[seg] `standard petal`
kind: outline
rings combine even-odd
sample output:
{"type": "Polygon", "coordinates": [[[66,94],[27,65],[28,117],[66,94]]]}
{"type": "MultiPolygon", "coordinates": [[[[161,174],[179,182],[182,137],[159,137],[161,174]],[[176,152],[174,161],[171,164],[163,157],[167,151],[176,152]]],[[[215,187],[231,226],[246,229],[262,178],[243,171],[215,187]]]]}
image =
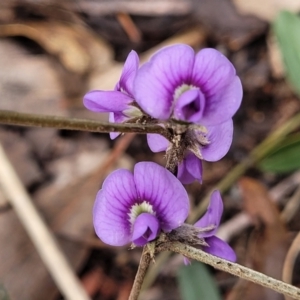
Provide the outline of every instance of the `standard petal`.
{"type": "Polygon", "coordinates": [[[207,211],[203,217],[197,222],[195,223],[194,227],[204,228],[212,226],[214,227],[213,229],[206,232],[201,233],[200,237],[202,238],[209,237],[213,235],[214,235],[217,230],[218,225],[219,226],[223,211],[223,202],[219,191],[215,190],[212,194],[210,199],[210,203],[208,207],[207,211]]]}
{"type": "Polygon", "coordinates": [[[117,246],[125,245],[131,241],[131,226],[128,214],[137,197],[137,195],[132,173],[127,170],[121,169],[110,174],[105,180],[101,191],[97,195],[93,211],[94,228],[99,238],[104,242],[110,245],[117,246]]]}
{"type": "Polygon", "coordinates": [[[124,93],[117,91],[100,91],[96,90],[88,93],[84,96],[83,103],[86,108],[92,111],[97,112],[120,112],[128,108],[130,103],[133,102],[133,99],[124,93]]]}
{"type": "Polygon", "coordinates": [[[205,110],[201,124],[208,125],[214,125],[225,121],[232,117],[239,107],[242,99],[242,88],[240,80],[236,75],[236,72],[234,67],[226,57],[218,51],[214,49],[207,48],[202,50],[196,55],[192,78],[194,85],[199,87],[206,97],[206,103],[205,110]]]}
{"type": "Polygon", "coordinates": [[[192,122],[199,122],[202,117],[205,106],[205,98],[203,94],[200,90],[196,89],[192,89],[183,93],[177,100],[175,104],[174,111],[174,117],[180,120],[192,122]]]}
{"type": "Polygon", "coordinates": [[[160,119],[168,119],[171,115],[174,98],[175,90],[183,84],[190,84],[191,75],[194,63],[195,54],[192,48],[186,45],[179,44],[163,48],[151,57],[150,61],[144,64],[138,71],[134,85],[135,92],[134,93],[136,100],[143,110],[153,117],[160,119]]]}
{"type": "Polygon", "coordinates": [[[147,139],[148,145],[152,152],[159,152],[164,151],[168,148],[169,144],[169,142],[166,138],[159,134],[147,134],[147,139]]]}
{"type": "Polygon", "coordinates": [[[208,247],[204,246],[202,250],[213,255],[227,260],[232,262],[236,262],[236,255],[233,249],[224,241],[215,236],[213,236],[205,239],[205,240],[209,246],[208,247]]]}
{"type": "Polygon", "coordinates": [[[123,89],[128,95],[132,96],[133,94],[133,85],[134,81],[139,65],[139,58],[137,53],[133,50],[129,53],[129,54],[124,64],[123,70],[120,79],[119,83],[117,85],[116,89],[119,90],[123,89]]]}
{"type": "Polygon", "coordinates": [[[204,125],[214,125],[219,124],[231,118],[236,112],[240,106],[242,100],[243,94],[241,81],[240,81],[239,77],[235,76],[233,80],[221,89],[217,91],[212,95],[206,98],[206,105],[201,122],[204,125]]]}
{"type": "Polygon", "coordinates": [[[186,191],[178,179],[170,172],[157,164],[150,162],[142,162],[135,165],[134,174],[134,178],[138,195],[141,200],[149,202],[152,206],[160,223],[162,230],[166,232],[181,226],[187,217],[189,212],[189,199],[186,191]]]}
{"type": "Polygon", "coordinates": [[[202,163],[200,159],[196,157],[193,153],[188,153],[185,157],[181,164],[179,164],[178,169],[177,178],[184,184],[189,184],[197,180],[201,183],[202,183],[202,163]]]}
{"type": "Polygon", "coordinates": [[[228,152],[232,142],[233,134],[233,123],[232,119],[231,119],[223,123],[215,126],[206,126],[208,133],[207,137],[210,144],[204,146],[201,150],[202,155],[204,160],[214,162],[212,161],[217,161],[224,157],[228,152]]]}
{"type": "Polygon", "coordinates": [[[135,221],[133,226],[132,241],[136,246],[143,246],[147,243],[153,240],[157,237],[160,232],[160,228],[159,223],[157,219],[154,215],[147,213],[143,213],[139,215],[135,221]]]}

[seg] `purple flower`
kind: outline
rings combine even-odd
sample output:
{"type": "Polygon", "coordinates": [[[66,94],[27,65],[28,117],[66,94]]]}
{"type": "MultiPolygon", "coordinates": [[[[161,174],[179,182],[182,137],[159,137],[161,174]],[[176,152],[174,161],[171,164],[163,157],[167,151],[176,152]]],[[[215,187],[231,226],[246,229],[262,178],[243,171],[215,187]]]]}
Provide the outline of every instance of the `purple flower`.
{"type": "MultiPolygon", "coordinates": [[[[186,151],[184,159],[178,166],[177,178],[184,184],[189,184],[196,180],[202,182],[202,161],[198,158],[211,162],[217,161],[225,156],[231,146],[233,134],[233,123],[231,119],[219,125],[211,126],[206,126],[206,133],[200,133],[200,141],[202,137],[208,140],[208,144],[196,143],[196,149],[192,149],[193,153],[189,150],[186,151]],[[197,157],[194,153],[197,152],[197,157]]],[[[147,137],[148,145],[153,152],[165,151],[170,145],[169,141],[162,136],[157,134],[148,134],[147,137]]],[[[195,142],[196,141],[198,132],[193,132],[195,142]]]]}
{"type": "Polygon", "coordinates": [[[95,203],[93,213],[94,228],[99,238],[104,242],[110,245],[117,246],[121,246],[131,242],[138,246],[142,246],[153,240],[159,235],[160,231],[168,232],[182,225],[189,213],[189,201],[187,193],[182,185],[172,173],[157,164],[150,162],[141,162],[135,165],[133,175],[129,170],[122,169],[115,171],[108,176],[104,182],[102,189],[98,192],[95,203]]]}
{"type": "MultiPolygon", "coordinates": [[[[135,99],[134,101],[133,85],[134,81],[138,68],[139,64],[139,60],[138,56],[136,52],[132,50],[129,54],[125,62],[121,76],[119,81],[116,85],[114,91],[106,91],[96,90],[88,92],[84,97],[83,102],[86,108],[92,111],[97,112],[110,112],[109,121],[113,123],[121,123],[126,121],[134,117],[138,117],[142,115],[141,111],[134,105],[135,99]]],[[[120,134],[114,132],[109,134],[113,140],[115,138],[120,134]]]]}
{"type": "MultiPolygon", "coordinates": [[[[215,235],[220,224],[221,217],[223,212],[223,204],[221,196],[219,191],[215,190],[211,196],[210,203],[208,207],[207,211],[203,217],[197,222],[196,222],[194,226],[200,228],[212,228],[211,230],[207,230],[202,232],[199,236],[200,238],[204,238],[208,246],[201,246],[202,250],[215,256],[223,258],[230,261],[235,262],[236,260],[236,255],[234,251],[227,243],[215,236],[215,235]]],[[[185,258],[185,264],[189,263],[189,260],[185,258]]]]}
{"type": "Polygon", "coordinates": [[[142,109],[152,117],[167,121],[170,117],[185,121],[199,123],[204,126],[220,124],[232,118],[240,105],[242,97],[242,88],[240,80],[236,75],[235,69],[226,57],[216,50],[208,48],[202,50],[195,55],[194,50],[187,45],[177,44],[162,49],[152,56],[149,62],[145,63],[138,71],[134,85],[135,93],[135,99],[142,109]]]}

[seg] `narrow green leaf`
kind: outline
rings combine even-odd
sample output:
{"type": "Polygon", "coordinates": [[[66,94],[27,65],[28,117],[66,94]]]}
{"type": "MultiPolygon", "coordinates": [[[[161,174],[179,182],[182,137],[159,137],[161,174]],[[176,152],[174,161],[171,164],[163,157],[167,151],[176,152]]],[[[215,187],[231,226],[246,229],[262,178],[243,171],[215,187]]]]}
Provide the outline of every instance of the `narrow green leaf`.
{"type": "Polygon", "coordinates": [[[2,284],[0,284],[0,300],[9,300],[9,296],[8,296],[7,292],[2,284]]]}
{"type": "Polygon", "coordinates": [[[296,92],[300,95],[300,38],[300,18],[296,15],[290,12],[286,11],[282,11],[276,19],[273,25],[273,28],[278,41],[279,45],[285,65],[288,79],[296,92]]]}
{"type": "Polygon", "coordinates": [[[177,275],[181,296],[183,300],[221,300],[220,293],[216,285],[214,280],[211,275],[208,271],[206,266],[199,262],[194,262],[188,266],[184,266],[180,267],[177,275]]]}
{"type": "Polygon", "coordinates": [[[285,139],[280,146],[275,149],[264,159],[260,162],[259,166],[263,171],[267,171],[277,173],[285,173],[290,172],[296,170],[300,168],[300,134],[298,133],[290,136],[285,139]]]}

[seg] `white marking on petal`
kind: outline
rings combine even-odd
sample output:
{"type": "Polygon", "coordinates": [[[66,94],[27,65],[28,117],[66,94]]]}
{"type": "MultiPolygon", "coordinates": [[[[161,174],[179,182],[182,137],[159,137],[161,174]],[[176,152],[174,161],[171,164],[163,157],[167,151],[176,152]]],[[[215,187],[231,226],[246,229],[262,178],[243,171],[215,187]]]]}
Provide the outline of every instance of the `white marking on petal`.
{"type": "Polygon", "coordinates": [[[199,89],[198,87],[191,85],[186,84],[182,84],[182,85],[177,87],[175,90],[173,97],[174,102],[176,102],[177,99],[185,92],[192,89],[199,89]]]}
{"type": "Polygon", "coordinates": [[[155,216],[156,214],[153,209],[153,207],[149,202],[145,201],[143,201],[143,202],[139,204],[137,203],[132,206],[129,213],[128,214],[130,223],[133,225],[137,217],[142,213],[149,213],[155,216]]]}

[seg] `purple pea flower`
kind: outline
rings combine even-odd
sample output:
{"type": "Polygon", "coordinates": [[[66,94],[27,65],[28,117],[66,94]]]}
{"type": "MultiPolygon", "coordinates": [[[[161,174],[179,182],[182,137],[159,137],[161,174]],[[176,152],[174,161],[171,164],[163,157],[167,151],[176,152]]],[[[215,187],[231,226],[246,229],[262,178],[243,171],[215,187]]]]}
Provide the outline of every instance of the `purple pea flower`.
{"type": "Polygon", "coordinates": [[[162,49],[152,56],[149,62],[145,63],[138,71],[135,81],[134,86],[136,101],[144,111],[154,118],[165,120],[172,118],[189,122],[200,123],[204,126],[214,125],[222,123],[232,118],[239,107],[242,99],[242,88],[240,80],[236,75],[235,69],[228,59],[217,50],[208,48],[202,50],[195,55],[194,51],[190,46],[182,44],[177,44],[162,49]]]}
{"type": "MultiPolygon", "coordinates": [[[[223,123],[213,126],[206,126],[207,132],[204,137],[210,142],[206,145],[196,144],[196,149],[191,149],[194,151],[187,150],[183,159],[178,165],[177,178],[184,184],[189,184],[196,180],[202,182],[202,163],[201,159],[211,162],[217,161],[224,157],[228,151],[231,145],[233,136],[233,123],[231,119],[223,123]]],[[[157,134],[147,134],[147,141],[150,148],[153,152],[158,152],[167,150],[170,145],[170,142],[162,136],[157,134]]]]}
{"type": "MultiPolygon", "coordinates": [[[[121,76],[119,81],[116,85],[114,91],[106,91],[96,90],[88,92],[84,97],[83,102],[85,107],[90,110],[96,112],[109,112],[109,121],[113,123],[121,123],[127,121],[132,118],[142,116],[142,113],[135,104],[133,89],[134,80],[136,76],[139,65],[139,60],[138,56],[136,52],[132,50],[129,54],[125,62],[121,76]]],[[[113,139],[117,137],[119,133],[112,132],[109,136],[113,139]]]]}
{"type": "MultiPolygon", "coordinates": [[[[206,228],[212,228],[212,229],[204,231],[199,234],[199,238],[203,238],[208,245],[209,246],[201,246],[201,249],[206,252],[215,256],[234,262],[236,261],[236,255],[234,251],[226,242],[215,236],[216,233],[219,226],[223,211],[223,202],[219,191],[215,190],[211,196],[210,203],[208,207],[207,211],[203,217],[197,222],[193,225],[196,227],[205,229],[206,228]]],[[[184,260],[185,264],[189,264],[189,261],[186,257],[184,260]]]]}
{"type": "Polygon", "coordinates": [[[97,195],[93,211],[93,219],[95,231],[100,239],[107,244],[115,246],[122,246],[131,242],[137,246],[143,246],[157,237],[161,231],[168,232],[182,225],[189,213],[189,201],[187,193],[182,185],[174,175],[164,168],[152,162],[141,162],[135,165],[133,173],[124,169],[117,170],[110,174],[105,180],[102,188],[97,195]]]}

